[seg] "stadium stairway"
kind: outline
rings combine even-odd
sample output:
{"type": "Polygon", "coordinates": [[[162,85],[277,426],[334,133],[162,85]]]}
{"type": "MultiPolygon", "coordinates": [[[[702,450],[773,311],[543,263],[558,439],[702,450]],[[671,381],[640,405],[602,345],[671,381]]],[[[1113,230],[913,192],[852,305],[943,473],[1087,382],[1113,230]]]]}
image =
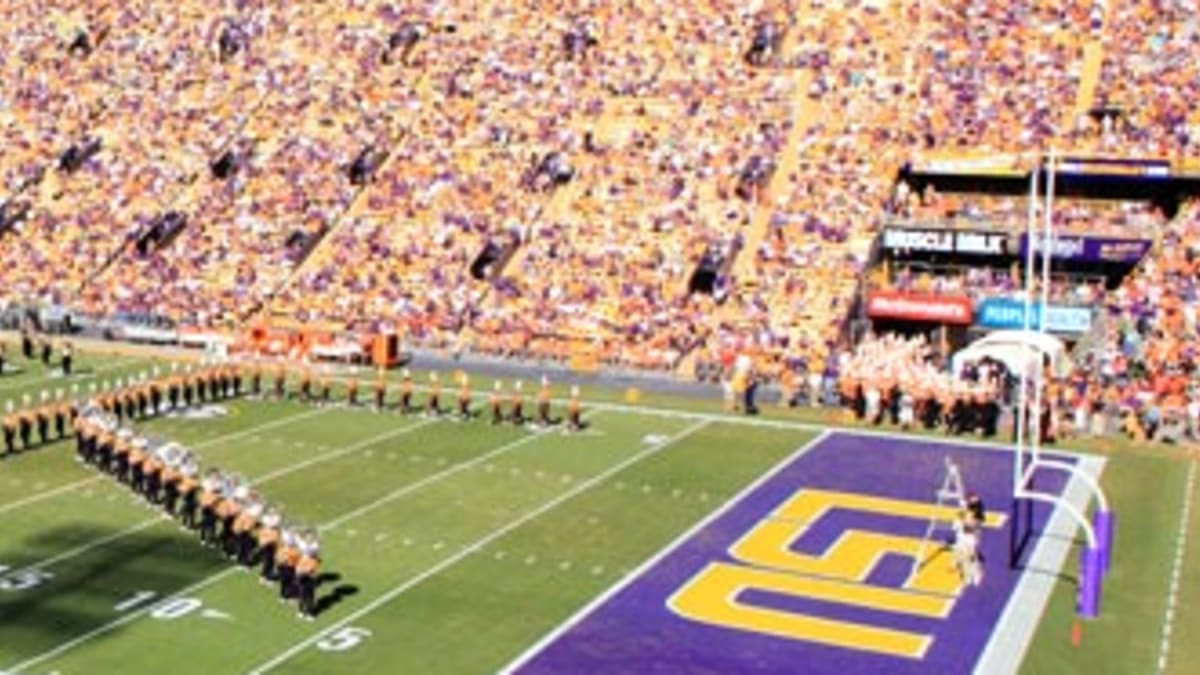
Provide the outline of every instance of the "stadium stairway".
{"type": "MultiPolygon", "coordinates": [[[[208,166],[187,167],[179,166],[181,170],[188,175],[188,180],[182,184],[157,206],[157,212],[177,211],[189,216],[193,213],[197,203],[206,188],[210,188],[212,184],[207,175],[208,166]]],[[[212,156],[219,157],[237,141],[256,114],[265,106],[271,95],[270,91],[264,93],[255,105],[243,114],[237,125],[228,136],[217,143],[212,156]]],[[[120,247],[87,278],[84,285],[88,286],[103,279],[106,272],[125,257],[136,252],[131,241],[120,247]]],[[[231,93],[229,100],[214,107],[218,110],[231,110],[229,103],[233,97],[231,93]]]]}
{"type": "MultiPolygon", "coordinates": [[[[794,103],[793,124],[777,162],[777,167],[766,189],[753,210],[745,241],[733,263],[731,276],[735,284],[734,293],[754,290],[759,286],[752,267],[760,245],[766,237],[771,217],[776,207],[780,191],[789,184],[788,176],[797,173],[802,159],[802,146],[810,129],[820,121],[820,104],[807,94],[813,79],[813,73],[808,70],[796,70],[793,93],[794,103]]],[[[729,314],[735,311],[734,307],[727,304],[720,312],[722,321],[736,318],[729,314]]]]}
{"type": "MultiPolygon", "coordinates": [[[[796,206],[788,202],[789,195],[771,194],[768,203],[758,210],[746,247],[750,252],[741,256],[735,271],[735,292],[741,297],[767,295],[764,299],[775,308],[771,321],[773,331],[785,334],[792,343],[822,344],[832,338],[831,331],[844,320],[858,291],[857,275],[847,273],[847,260],[865,260],[874,244],[878,224],[864,219],[854,224],[844,241],[824,241],[820,242],[821,254],[810,285],[798,294],[790,297],[778,288],[768,288],[754,271],[758,246],[768,233],[772,209],[797,215],[796,206]]],[[[793,95],[798,103],[793,109],[794,123],[771,186],[777,181],[786,186],[791,175],[805,176],[813,165],[820,167],[826,164],[829,144],[836,135],[836,128],[826,129],[825,123],[863,116],[861,97],[825,97],[819,100],[810,99],[811,74],[800,70],[793,95]]],[[[889,24],[895,28],[873,45],[879,49],[880,86],[901,85],[911,80],[911,69],[914,65],[911,30],[913,21],[912,8],[904,3],[890,2],[883,11],[894,18],[889,24]]],[[[734,328],[731,337],[752,334],[759,327],[743,315],[739,302],[728,302],[714,314],[714,328],[734,328]]],[[[879,177],[872,184],[887,185],[903,157],[893,152],[871,156],[866,168],[879,177]]],[[[829,20],[821,10],[810,7],[799,18],[798,26],[789,33],[801,37],[819,29],[829,20]]],[[[905,113],[889,108],[870,110],[869,116],[883,118],[905,113]]],[[[687,360],[678,367],[680,375],[689,375],[700,355],[687,360]]]]}
{"type": "MultiPolygon", "coordinates": [[[[776,169],[765,191],[754,210],[740,254],[733,262],[731,277],[735,280],[748,280],[753,276],[751,272],[754,257],[767,232],[769,222],[780,188],[788,183],[787,177],[796,171],[800,155],[800,148],[809,131],[818,120],[819,103],[808,94],[815,74],[807,68],[792,70],[792,86],[793,112],[792,125],[780,156],[776,160],[776,169]]],[[[786,18],[781,14],[776,17],[790,24],[780,47],[780,53],[786,55],[796,53],[797,43],[804,31],[800,19],[804,11],[791,7],[786,18]]]]}
{"type": "MultiPolygon", "coordinates": [[[[759,284],[752,267],[759,247],[766,237],[772,213],[775,209],[779,191],[789,184],[788,176],[797,172],[802,158],[802,146],[811,128],[820,121],[821,105],[808,94],[814,75],[809,69],[793,70],[793,123],[777,162],[777,166],[766,189],[753,210],[745,241],[732,263],[733,293],[754,292],[759,284]]],[[[693,349],[680,362],[675,371],[677,377],[688,380],[695,379],[697,361],[702,349],[693,349]]],[[[739,303],[723,303],[717,310],[716,323],[738,324],[739,303]]],[[[796,32],[791,30],[788,38],[796,32]]]]}
{"type": "Polygon", "coordinates": [[[329,227],[319,233],[317,241],[311,243],[290,272],[284,276],[276,286],[268,292],[267,298],[241,313],[238,320],[243,325],[257,318],[272,306],[273,299],[290,286],[307,267],[318,261],[325,260],[329,252],[328,242],[332,240],[332,235],[344,224],[351,221],[358,207],[366,201],[362,196],[368,188],[364,186],[355,191],[345,208],[337,214],[329,227]]]}
{"type": "Polygon", "coordinates": [[[742,252],[734,262],[732,274],[734,279],[749,279],[755,254],[766,235],[770,220],[780,189],[788,184],[788,176],[796,172],[800,161],[801,147],[809,130],[818,119],[819,104],[807,94],[813,79],[813,73],[807,69],[794,71],[793,94],[794,105],[793,124],[777,162],[777,166],[765,191],[754,208],[742,252]]]}
{"type": "MultiPolygon", "coordinates": [[[[560,223],[567,222],[578,201],[583,195],[588,184],[586,177],[594,160],[593,156],[584,155],[571,158],[576,165],[577,176],[582,175],[564,186],[557,189],[548,199],[535,218],[538,223],[560,223]]],[[[611,140],[624,131],[625,100],[613,97],[608,99],[600,115],[589,124],[586,119],[573,120],[572,125],[579,132],[590,130],[595,143],[601,147],[608,145],[611,140]]],[[[505,262],[504,267],[496,272],[497,277],[507,271],[514,274],[520,274],[530,249],[529,242],[523,241],[514,254],[505,262]]]]}
{"type": "Polygon", "coordinates": [[[1104,51],[1101,41],[1097,38],[1086,42],[1083,47],[1083,58],[1080,68],[1080,80],[1074,107],[1068,113],[1069,117],[1064,122],[1062,129],[1074,129],[1077,120],[1088,113],[1094,105],[1102,67],[1104,51]]]}
{"type": "Polygon", "coordinates": [[[1113,12],[1112,6],[1116,0],[1100,3],[1103,13],[1100,26],[1083,46],[1083,60],[1081,66],[1079,88],[1077,94],[1074,113],[1074,117],[1064,129],[1073,129],[1074,121],[1082,115],[1086,115],[1094,106],[1103,66],[1104,56],[1104,37],[1109,25],[1109,19],[1113,12]]]}
{"type": "MultiPolygon", "coordinates": [[[[357,190],[347,205],[336,217],[331,225],[321,235],[319,240],[311,246],[304,257],[298,261],[292,270],[269,293],[267,299],[258,306],[244,313],[240,320],[244,324],[259,318],[266,312],[269,316],[274,303],[274,299],[287,289],[310,268],[326,262],[335,251],[330,245],[339,229],[359,216],[368,205],[368,200],[364,198],[372,185],[368,183],[357,190]]],[[[389,148],[393,148],[405,138],[405,125],[401,123],[392,130],[389,148]]],[[[383,172],[399,153],[389,151],[380,166],[376,168],[376,173],[383,172]]],[[[423,96],[428,93],[429,82],[423,71],[416,85],[422,92],[423,96]]]]}

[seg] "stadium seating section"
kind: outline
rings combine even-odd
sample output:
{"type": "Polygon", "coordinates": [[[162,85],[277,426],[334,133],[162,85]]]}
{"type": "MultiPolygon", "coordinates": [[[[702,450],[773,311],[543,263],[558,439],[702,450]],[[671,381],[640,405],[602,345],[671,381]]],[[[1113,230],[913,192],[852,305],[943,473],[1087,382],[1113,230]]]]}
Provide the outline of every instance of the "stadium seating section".
{"type": "MultiPolygon", "coordinates": [[[[912,2],[828,0],[764,3],[723,0],[402,3],[155,0],[41,2],[7,2],[0,98],[0,201],[6,203],[0,245],[4,302],[47,302],[93,316],[162,317],[189,327],[233,329],[270,316],[363,333],[397,326],[412,344],[491,355],[564,361],[585,351],[604,364],[646,370],[713,373],[748,352],[771,377],[834,373],[838,362],[860,368],[882,353],[920,354],[916,345],[850,348],[845,324],[863,286],[976,294],[1019,287],[1019,271],[900,268],[867,274],[872,247],[885,223],[910,220],[962,223],[1014,232],[1024,225],[1026,200],[915,192],[896,185],[896,170],[919,153],[1037,156],[1048,149],[1174,159],[1198,157],[1195,4],[1144,0],[1047,0],[912,2]]],[[[1177,408],[1186,402],[1177,377],[1196,324],[1196,248],[1200,209],[1189,205],[1173,219],[1146,205],[1061,201],[1054,218],[1063,231],[1141,234],[1158,241],[1152,256],[1113,293],[1091,282],[1054,282],[1053,296],[1108,308],[1097,375],[1144,365],[1113,397],[1146,397],[1177,408]]]]}

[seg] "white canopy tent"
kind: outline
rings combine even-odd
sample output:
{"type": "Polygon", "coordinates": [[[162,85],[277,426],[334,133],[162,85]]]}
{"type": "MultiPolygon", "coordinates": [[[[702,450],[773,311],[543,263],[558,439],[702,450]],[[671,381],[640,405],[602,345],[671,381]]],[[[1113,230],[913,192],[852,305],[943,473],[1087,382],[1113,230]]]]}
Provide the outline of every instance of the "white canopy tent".
{"type": "Polygon", "coordinates": [[[953,373],[960,373],[964,364],[978,361],[987,357],[1004,363],[1011,372],[1018,375],[1023,372],[1030,376],[1034,376],[1039,366],[1038,357],[1045,363],[1049,363],[1052,372],[1058,376],[1066,376],[1071,370],[1072,365],[1065,343],[1060,339],[1050,334],[1017,330],[994,331],[954,354],[952,358],[953,373]]]}

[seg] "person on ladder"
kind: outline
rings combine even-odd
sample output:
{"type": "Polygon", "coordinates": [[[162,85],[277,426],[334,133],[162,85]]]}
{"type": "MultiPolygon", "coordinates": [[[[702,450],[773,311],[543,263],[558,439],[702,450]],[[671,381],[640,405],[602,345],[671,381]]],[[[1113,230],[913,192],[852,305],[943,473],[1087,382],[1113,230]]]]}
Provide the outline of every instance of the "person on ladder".
{"type": "Polygon", "coordinates": [[[981,585],[983,578],[983,559],[980,553],[980,536],[984,523],[985,514],[983,502],[977,494],[971,493],[967,497],[954,525],[954,538],[953,547],[955,567],[963,581],[973,586],[981,585]]]}

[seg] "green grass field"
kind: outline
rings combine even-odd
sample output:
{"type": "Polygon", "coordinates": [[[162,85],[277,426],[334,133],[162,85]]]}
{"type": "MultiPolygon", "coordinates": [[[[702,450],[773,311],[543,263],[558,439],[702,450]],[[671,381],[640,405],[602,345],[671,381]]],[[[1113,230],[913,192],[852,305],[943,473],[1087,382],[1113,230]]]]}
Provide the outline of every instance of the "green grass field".
{"type": "MultiPolygon", "coordinates": [[[[622,392],[585,391],[585,409],[593,427],[579,436],[339,408],[316,409],[292,402],[240,401],[227,404],[229,415],[205,419],[162,418],[144,428],[197,448],[206,464],[236,470],[257,481],[259,491],[294,517],[322,528],[322,553],[335,595],[315,623],[302,622],[265,587],[129,494],[127,489],[75,462],[72,444],[56,444],[0,461],[0,590],[0,670],[46,673],[173,672],[248,672],[265,665],[282,673],[493,673],[816,434],[823,419],[775,410],[767,415],[790,423],[769,427],[734,418],[686,416],[663,411],[715,412],[716,402],[643,395],[638,407],[618,405],[622,392]]],[[[1083,625],[1082,645],[1071,646],[1075,586],[1059,582],[1023,668],[1030,673],[1157,673],[1191,457],[1177,449],[1125,451],[1111,444],[1091,447],[1110,456],[1103,480],[1120,518],[1114,571],[1105,590],[1103,618],[1083,625]]],[[[1174,610],[1166,673],[1185,673],[1200,655],[1200,646],[1184,638],[1200,626],[1200,610],[1185,600],[1199,592],[1200,542],[1189,537],[1174,610]]],[[[0,401],[59,387],[61,381],[32,364],[23,373],[0,378],[0,401]]],[[[97,382],[146,370],[148,361],[97,355],[80,359],[97,382]]]]}

